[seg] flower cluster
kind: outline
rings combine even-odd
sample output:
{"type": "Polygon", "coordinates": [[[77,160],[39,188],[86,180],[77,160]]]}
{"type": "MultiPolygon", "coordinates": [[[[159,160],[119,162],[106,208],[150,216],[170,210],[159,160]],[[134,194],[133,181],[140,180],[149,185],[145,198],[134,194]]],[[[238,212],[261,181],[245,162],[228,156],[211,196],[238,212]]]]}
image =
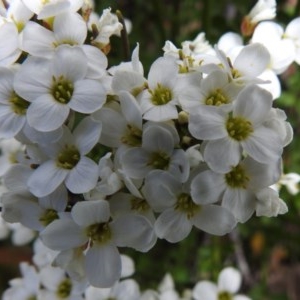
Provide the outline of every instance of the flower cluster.
{"type": "Polygon", "coordinates": [[[242,279],[241,274],[238,270],[232,267],[227,267],[220,272],[217,285],[207,280],[199,281],[195,284],[193,288],[188,288],[181,292],[177,291],[171,274],[166,274],[157,289],[146,288],[145,291],[141,289],[138,282],[131,277],[135,271],[135,266],[131,258],[125,255],[121,255],[122,268],[121,279],[114,283],[113,287],[105,288],[94,287],[84,280],[75,280],[69,277],[67,273],[56,265],[57,261],[51,265],[52,261],[58,253],[50,249],[45,246],[39,238],[34,243],[33,265],[26,262],[20,262],[20,277],[12,279],[9,283],[9,287],[5,290],[2,296],[3,300],[43,299],[88,300],[106,300],[110,299],[121,300],[199,300],[203,299],[212,300],[221,299],[252,300],[244,295],[235,295],[240,288],[242,279]]]}
{"type": "Polygon", "coordinates": [[[283,111],[273,107],[273,100],[279,95],[273,92],[277,76],[294,61],[299,62],[299,32],[292,27],[300,20],[294,20],[285,34],[279,37],[260,29],[271,24],[262,22],[255,29],[253,37],[247,45],[241,45],[239,37],[232,33],[223,36],[215,47],[210,46],[202,33],[193,41],[184,41],[180,49],[167,40],[164,49],[164,55],[153,62],[147,76],[139,59],[139,45],[133,50],[131,61],[108,67],[109,40],[111,35],[119,35],[123,25],[107,8],[99,18],[91,14],[92,7],[82,0],[42,1],[13,0],[2,13],[0,20],[0,138],[15,139],[21,142],[23,149],[2,179],[7,190],[2,197],[2,217],[8,222],[21,224],[38,232],[44,244],[57,252],[56,264],[64,269],[72,280],[85,281],[96,287],[108,288],[120,279],[122,267],[119,247],[129,247],[145,253],[154,246],[158,238],[175,243],[187,238],[193,226],[215,236],[230,233],[238,222],[246,222],[252,215],[273,216],[287,212],[287,207],[275,190],[269,187],[278,181],[282,173],[281,157],[283,149],[292,139],[292,130],[283,111]],[[289,51],[277,52],[287,44],[289,51]]]}

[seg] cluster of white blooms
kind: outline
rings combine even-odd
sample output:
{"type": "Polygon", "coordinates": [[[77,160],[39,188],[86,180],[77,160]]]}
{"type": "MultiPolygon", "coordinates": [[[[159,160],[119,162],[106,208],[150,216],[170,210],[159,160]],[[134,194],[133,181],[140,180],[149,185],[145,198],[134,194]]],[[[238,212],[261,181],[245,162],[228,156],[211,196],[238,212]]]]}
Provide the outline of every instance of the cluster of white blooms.
{"type": "Polygon", "coordinates": [[[20,262],[20,277],[10,280],[9,286],[4,292],[2,296],[2,300],[16,300],[33,299],[40,300],[44,299],[75,300],[148,300],[200,300],[204,299],[209,300],[225,300],[229,299],[238,300],[252,300],[244,295],[235,295],[241,285],[242,278],[240,272],[232,267],[227,267],[220,272],[217,285],[207,280],[197,282],[193,288],[187,288],[181,293],[177,291],[171,274],[166,274],[157,289],[148,289],[142,290],[137,281],[130,277],[135,273],[135,265],[131,258],[125,255],[121,255],[122,270],[121,279],[114,283],[113,287],[101,288],[92,286],[85,280],[76,280],[76,277],[70,278],[66,272],[57,266],[57,259],[53,265],[52,260],[56,258],[57,252],[50,249],[45,246],[39,238],[34,243],[33,248],[34,252],[32,265],[27,262],[20,262]]]}
{"type": "Polygon", "coordinates": [[[2,216],[8,223],[19,223],[37,232],[45,245],[57,252],[55,263],[67,272],[70,281],[86,282],[96,287],[109,288],[119,281],[122,269],[119,247],[129,247],[145,253],[154,246],[158,237],[175,244],[188,236],[193,226],[209,234],[222,235],[231,232],[238,222],[244,223],[255,213],[260,216],[274,216],[287,212],[287,207],[275,190],[269,187],[278,181],[282,173],[281,157],[283,149],[292,139],[292,130],[283,111],[273,107],[274,94],[267,90],[274,78],[294,61],[299,63],[300,33],[293,26],[300,20],[295,18],[281,36],[274,36],[271,30],[265,32],[262,27],[274,24],[262,22],[258,25],[249,44],[243,46],[236,35],[223,36],[216,47],[210,46],[201,33],[194,41],[185,41],[179,50],[170,41],[166,42],[163,56],[154,61],[146,77],[139,57],[139,45],[133,51],[131,61],[108,67],[109,37],[120,34],[122,25],[108,8],[99,18],[89,18],[90,8],[84,0],[38,1],[13,0],[0,18],[0,139],[16,138],[22,145],[22,151],[2,177],[6,190],[2,197],[2,216]]]}

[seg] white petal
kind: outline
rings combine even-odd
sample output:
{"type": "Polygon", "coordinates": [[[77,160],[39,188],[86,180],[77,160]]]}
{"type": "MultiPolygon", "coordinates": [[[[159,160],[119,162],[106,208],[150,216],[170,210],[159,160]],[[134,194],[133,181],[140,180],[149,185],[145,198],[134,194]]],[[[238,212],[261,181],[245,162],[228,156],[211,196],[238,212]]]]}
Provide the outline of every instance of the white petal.
{"type": "Polygon", "coordinates": [[[64,76],[65,78],[73,83],[77,81],[82,79],[86,75],[87,69],[87,64],[86,57],[82,49],[78,47],[72,47],[68,45],[63,45],[58,47],[52,60],[51,67],[52,74],[57,78],[64,76]]]}
{"type": "Polygon", "coordinates": [[[88,281],[92,286],[99,287],[103,288],[110,287],[120,278],[121,272],[121,260],[120,255],[115,245],[103,245],[99,246],[95,244],[88,251],[86,255],[85,266],[86,273],[88,281]]]}
{"type": "Polygon", "coordinates": [[[142,129],[142,117],[140,108],[137,103],[136,99],[128,92],[122,90],[119,94],[119,98],[121,106],[122,111],[127,122],[128,123],[135,126],[137,128],[142,129]]]}
{"type": "Polygon", "coordinates": [[[167,57],[161,57],[154,61],[150,68],[148,76],[148,79],[150,88],[156,88],[157,84],[167,85],[167,87],[170,83],[170,82],[175,80],[175,77],[178,72],[178,67],[174,58],[169,56],[165,56],[167,57]]]}
{"type": "Polygon", "coordinates": [[[216,300],[217,294],[217,287],[214,283],[207,281],[202,281],[197,283],[193,290],[193,296],[195,299],[196,300],[216,300]]]}
{"type": "Polygon", "coordinates": [[[25,115],[23,116],[14,114],[9,106],[2,106],[0,109],[0,138],[11,138],[18,134],[25,124],[26,120],[26,116],[25,115]]]}
{"type": "Polygon", "coordinates": [[[167,103],[169,104],[153,106],[146,111],[143,116],[145,118],[144,119],[156,122],[161,122],[179,118],[178,117],[178,112],[174,104],[173,106],[172,103],[167,103]]]}
{"type": "Polygon", "coordinates": [[[167,208],[171,207],[175,204],[177,200],[177,196],[181,189],[181,183],[175,178],[170,174],[166,172],[158,170],[154,170],[148,174],[145,180],[145,184],[142,191],[149,204],[155,211],[160,212],[167,208]]]}
{"type": "Polygon", "coordinates": [[[235,294],[239,289],[241,285],[241,281],[242,279],[241,275],[239,271],[231,267],[227,267],[220,272],[218,279],[218,289],[221,291],[227,291],[233,294],[235,294]]]}
{"type": "Polygon", "coordinates": [[[71,43],[80,45],[84,43],[87,33],[87,27],[85,22],[79,14],[75,13],[64,13],[56,16],[54,20],[53,29],[56,38],[58,42],[62,42],[67,41],[71,43]]]}
{"type": "Polygon", "coordinates": [[[209,141],[205,146],[203,155],[204,159],[213,171],[221,173],[225,173],[229,171],[232,167],[237,165],[241,158],[241,148],[238,142],[226,136],[225,138],[209,141]]]}
{"type": "Polygon", "coordinates": [[[70,110],[68,106],[55,101],[53,97],[50,94],[46,94],[36,99],[34,102],[32,102],[27,111],[27,118],[29,125],[37,130],[44,132],[52,131],[57,129],[64,123],[68,116],[70,110]]]}
{"type": "Polygon", "coordinates": [[[55,220],[46,227],[40,235],[42,240],[45,245],[51,249],[56,250],[65,250],[77,247],[83,245],[87,242],[88,238],[84,234],[83,230],[76,224],[70,219],[65,219],[55,220]]]}
{"type": "Polygon", "coordinates": [[[251,121],[254,126],[261,123],[265,120],[267,115],[271,109],[273,100],[271,94],[267,91],[255,85],[249,85],[242,90],[239,94],[234,107],[233,112],[234,116],[242,116],[247,119],[251,121]]]}
{"type": "Polygon", "coordinates": [[[172,243],[176,243],[182,240],[188,236],[192,228],[192,223],[187,219],[187,215],[178,211],[176,211],[172,208],[164,211],[157,219],[155,223],[155,231],[158,237],[162,239],[166,239],[168,241],[172,243]]]}
{"type": "Polygon", "coordinates": [[[243,76],[248,76],[246,77],[254,78],[261,74],[266,68],[270,61],[270,55],[266,47],[259,43],[254,43],[244,47],[236,59],[233,64],[236,69],[241,72],[243,76]]]}
{"type": "Polygon", "coordinates": [[[231,232],[236,225],[236,221],[234,215],[230,211],[223,207],[216,205],[205,205],[201,206],[200,210],[191,220],[192,224],[198,228],[210,234],[217,235],[223,235],[231,232]]]}
{"type": "Polygon", "coordinates": [[[174,141],[172,135],[169,131],[162,127],[153,125],[154,126],[149,126],[144,130],[143,135],[142,147],[146,149],[147,151],[152,152],[162,152],[169,155],[173,152],[174,146],[174,141]]]}
{"type": "Polygon", "coordinates": [[[253,192],[243,189],[231,189],[229,188],[225,191],[222,202],[222,206],[228,209],[235,217],[237,221],[243,223],[247,221],[251,216],[253,213],[255,209],[256,202],[256,198],[253,192]]]}
{"type": "Polygon", "coordinates": [[[107,222],[108,221],[110,216],[109,205],[107,201],[103,200],[91,200],[89,201],[77,202],[72,209],[71,213],[74,220],[79,226],[83,227],[87,227],[92,224],[103,223],[107,222]]]}
{"type": "Polygon", "coordinates": [[[22,32],[23,36],[22,43],[22,49],[32,55],[37,56],[49,58],[53,55],[54,51],[53,44],[55,40],[53,32],[40,25],[35,22],[29,21],[26,25],[22,32]]]}
{"type": "Polygon", "coordinates": [[[101,123],[93,121],[90,117],[86,117],[78,124],[73,133],[75,144],[78,148],[82,156],[92,150],[93,147],[95,146],[99,139],[101,131],[101,123]]]}
{"type": "Polygon", "coordinates": [[[76,194],[80,193],[84,193],[88,192],[95,187],[98,179],[98,167],[96,163],[90,159],[86,157],[81,157],[80,161],[77,164],[68,174],[65,180],[65,183],[68,189],[72,192],[76,194]]]}
{"type": "Polygon", "coordinates": [[[216,173],[210,170],[205,170],[194,177],[191,183],[191,195],[194,202],[201,205],[206,204],[214,203],[220,200],[220,198],[225,189],[224,175],[216,173]]]}
{"type": "Polygon", "coordinates": [[[63,182],[69,171],[67,170],[61,169],[57,167],[55,161],[47,161],[39,166],[31,175],[28,180],[28,187],[31,192],[38,197],[41,197],[49,195],[51,193],[63,182]]]}
{"type": "Polygon", "coordinates": [[[94,112],[102,107],[106,100],[106,91],[103,85],[96,80],[88,79],[84,79],[74,83],[74,88],[73,95],[70,102],[67,104],[74,110],[85,114],[94,112]]]}
{"type": "Polygon", "coordinates": [[[189,125],[189,130],[192,135],[198,139],[203,140],[211,140],[221,138],[227,136],[227,132],[225,128],[225,122],[226,114],[224,111],[218,110],[214,107],[206,106],[194,112],[191,112],[190,116],[189,125]]]}
{"type": "Polygon", "coordinates": [[[145,252],[151,249],[154,245],[156,241],[156,237],[151,224],[150,221],[141,215],[129,214],[123,214],[116,218],[110,225],[113,235],[114,240],[117,246],[122,247],[130,247],[142,252],[145,252]]]}
{"type": "Polygon", "coordinates": [[[278,134],[272,130],[263,126],[255,129],[251,136],[247,137],[249,138],[242,143],[243,148],[251,157],[259,162],[263,163],[267,163],[273,161],[277,161],[281,155],[283,150],[282,141],[278,134]]]}

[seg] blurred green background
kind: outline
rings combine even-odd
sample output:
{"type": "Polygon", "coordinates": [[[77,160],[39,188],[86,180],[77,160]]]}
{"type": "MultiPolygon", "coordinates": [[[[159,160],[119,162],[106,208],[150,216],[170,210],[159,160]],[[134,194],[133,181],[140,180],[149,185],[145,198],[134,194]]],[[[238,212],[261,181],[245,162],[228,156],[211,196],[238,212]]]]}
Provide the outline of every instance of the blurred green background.
{"type": "MultiPolygon", "coordinates": [[[[254,299],[267,300],[300,300],[300,195],[292,196],[282,187],[281,198],[285,200],[290,211],[285,215],[274,218],[258,218],[254,216],[245,224],[239,225],[235,232],[224,237],[213,237],[196,230],[185,240],[177,244],[171,244],[160,240],[150,252],[144,254],[125,249],[122,253],[131,255],[135,261],[137,270],[134,276],[143,288],[156,288],[165,273],[169,272],[173,277],[178,291],[182,292],[186,288],[192,288],[197,280],[206,279],[216,280],[219,271],[225,266],[230,265],[240,268],[244,276],[242,291],[254,299]]],[[[131,51],[139,42],[140,48],[140,59],[144,66],[146,75],[152,62],[163,54],[162,49],[166,40],[171,40],[177,47],[183,40],[193,40],[199,32],[205,32],[208,41],[213,45],[223,33],[230,31],[239,32],[241,21],[257,1],[223,0],[154,0],[150,1],[138,0],[125,0],[113,1],[96,1],[96,11],[101,12],[103,8],[111,7],[112,11],[120,10],[125,18],[129,19],[133,25],[129,40],[131,51]]],[[[300,172],[300,74],[298,65],[294,64],[280,77],[283,91],[281,98],[277,99],[274,105],[285,110],[294,130],[294,140],[284,151],[284,172],[300,172]]],[[[23,259],[30,260],[30,247],[13,248],[8,241],[0,242],[0,291],[7,287],[7,280],[18,275],[18,262],[23,259]]],[[[277,21],[284,26],[292,19],[300,15],[300,1],[287,1],[279,0],[277,4],[277,21]]],[[[111,65],[117,64],[126,57],[120,38],[114,37],[111,40],[111,51],[108,56],[111,65]]]]}

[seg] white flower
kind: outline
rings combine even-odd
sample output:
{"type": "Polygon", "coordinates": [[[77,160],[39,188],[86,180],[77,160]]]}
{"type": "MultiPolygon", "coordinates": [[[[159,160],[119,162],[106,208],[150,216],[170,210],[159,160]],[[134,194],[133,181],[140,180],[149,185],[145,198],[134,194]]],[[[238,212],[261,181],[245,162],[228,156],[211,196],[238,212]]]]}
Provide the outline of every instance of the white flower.
{"type": "MultiPolygon", "coordinates": [[[[268,49],[263,45],[258,42],[254,42],[243,47],[236,56],[234,60],[229,62],[225,53],[217,48],[215,49],[218,57],[225,70],[232,81],[239,85],[244,85],[248,83],[262,83],[257,77],[266,69],[270,62],[270,55],[268,49]]],[[[215,69],[215,66],[212,68],[215,69]]]]}
{"type": "Polygon", "coordinates": [[[276,74],[280,74],[284,72],[288,67],[295,59],[296,55],[295,45],[293,40],[289,38],[285,38],[284,34],[284,30],[282,26],[274,22],[270,21],[265,21],[258,24],[254,31],[251,41],[251,43],[259,43],[266,47],[271,57],[269,63],[268,68],[271,68],[276,74]]]}
{"type": "Polygon", "coordinates": [[[39,56],[49,58],[54,54],[55,49],[61,45],[66,44],[73,46],[78,45],[82,45],[86,39],[87,33],[87,28],[86,24],[83,19],[79,14],[75,13],[68,12],[56,16],[53,22],[53,31],[52,31],[41,25],[35,22],[31,21],[27,23],[23,31],[22,49],[30,54],[35,56],[39,56]]]}
{"type": "Polygon", "coordinates": [[[105,46],[109,44],[109,40],[112,35],[119,35],[123,27],[121,23],[118,21],[118,17],[115,15],[111,13],[111,9],[110,8],[108,9],[104,9],[102,14],[98,22],[91,24],[89,24],[90,26],[95,25],[97,29],[98,35],[93,39],[92,44],[93,44],[100,47],[100,49],[104,48],[105,46]]]}
{"type": "Polygon", "coordinates": [[[292,40],[294,44],[296,49],[295,62],[298,64],[300,64],[300,29],[299,31],[300,23],[300,17],[298,17],[289,22],[285,30],[284,37],[284,38],[292,40]]]}
{"type": "Polygon", "coordinates": [[[274,217],[280,214],[284,214],[287,213],[288,209],[286,204],[283,200],[279,198],[279,195],[277,191],[271,188],[265,188],[255,193],[258,200],[257,202],[256,209],[256,214],[257,216],[261,216],[274,217]]]}
{"type": "Polygon", "coordinates": [[[141,147],[135,147],[124,150],[121,157],[121,162],[124,172],[130,177],[137,179],[143,178],[152,170],[159,169],[168,171],[181,180],[184,181],[188,178],[189,170],[189,166],[187,157],[185,153],[182,149],[177,149],[175,148],[179,141],[178,135],[174,128],[165,124],[153,123],[149,123],[144,126],[142,138],[142,143],[141,147]]]}
{"type": "Polygon", "coordinates": [[[7,68],[0,68],[0,138],[11,138],[18,134],[24,126],[26,122],[26,115],[27,109],[30,103],[19,96],[14,90],[13,84],[14,78],[14,72],[7,68]]]}
{"type": "Polygon", "coordinates": [[[198,107],[202,105],[207,105],[211,106],[220,107],[224,105],[232,103],[236,97],[240,89],[234,82],[230,81],[227,73],[222,70],[214,70],[203,79],[201,81],[199,76],[198,82],[191,81],[188,86],[184,85],[180,91],[179,101],[185,111],[192,112],[198,107]]]}
{"type": "Polygon", "coordinates": [[[136,281],[132,279],[127,279],[121,281],[114,284],[112,288],[96,288],[92,286],[90,286],[86,289],[85,294],[85,299],[88,300],[105,300],[109,299],[120,300],[139,300],[140,298],[140,292],[139,287],[136,281]]]}
{"type": "Polygon", "coordinates": [[[241,285],[241,280],[242,280],[240,272],[238,270],[231,267],[227,267],[220,272],[218,279],[218,283],[216,284],[212,282],[208,281],[201,281],[197,283],[193,290],[193,296],[195,300],[204,300],[202,299],[209,300],[223,299],[242,300],[252,300],[248,297],[240,294],[236,295],[236,294],[239,289],[241,285]]]}
{"type": "Polygon", "coordinates": [[[223,235],[231,231],[236,224],[234,217],[226,208],[216,205],[212,205],[219,200],[211,198],[208,200],[200,194],[197,197],[197,204],[190,190],[190,181],[182,185],[181,182],[169,173],[157,170],[159,171],[153,171],[145,178],[145,185],[142,190],[143,194],[154,211],[161,213],[157,219],[154,226],[156,234],[159,238],[163,238],[170,242],[175,243],[180,241],[187,237],[194,226],[208,233],[218,235],[223,235]]]}
{"type": "Polygon", "coordinates": [[[42,149],[49,155],[49,159],[43,162],[30,176],[27,183],[30,191],[38,197],[43,197],[48,195],[56,189],[60,184],[64,182],[66,187],[73,193],[84,193],[89,191],[95,187],[98,179],[98,167],[96,163],[86,156],[98,141],[100,135],[101,127],[100,123],[96,123],[88,117],[81,121],[72,134],[68,128],[64,127],[63,137],[58,141],[42,149]]]}
{"type": "Polygon", "coordinates": [[[121,259],[117,247],[129,246],[141,251],[148,251],[149,249],[148,237],[151,232],[151,228],[147,220],[143,217],[135,215],[124,215],[120,216],[114,220],[110,221],[110,213],[108,201],[103,200],[93,200],[89,201],[77,202],[71,210],[72,219],[67,218],[54,221],[42,232],[41,236],[44,243],[53,249],[60,250],[66,250],[83,246],[87,247],[84,263],[84,269],[88,280],[91,285],[98,287],[110,287],[120,278],[121,272],[121,259]]]}
{"type": "Polygon", "coordinates": [[[135,98],[127,91],[120,91],[119,96],[120,106],[112,107],[113,108],[105,106],[91,115],[93,119],[102,123],[102,133],[100,139],[100,143],[109,147],[119,147],[123,144],[129,146],[140,146],[142,139],[142,116],[140,108],[135,98]]]}
{"type": "Polygon", "coordinates": [[[64,12],[70,11],[74,12],[78,11],[81,7],[83,3],[83,0],[49,0],[45,1],[41,0],[23,0],[24,4],[33,12],[38,16],[38,19],[46,19],[57,15],[64,12]]]}
{"type": "Polygon", "coordinates": [[[292,172],[291,173],[283,174],[278,182],[275,187],[276,187],[278,191],[282,186],[285,186],[290,194],[292,195],[296,195],[300,190],[299,184],[300,182],[300,175],[296,173],[292,172]]]}
{"type": "Polygon", "coordinates": [[[27,111],[27,118],[29,125],[38,130],[45,132],[52,131],[60,127],[67,119],[71,110],[86,114],[91,113],[102,107],[106,99],[106,93],[103,85],[99,82],[95,80],[85,78],[88,68],[86,55],[81,49],[68,46],[61,46],[55,53],[51,60],[34,57],[30,57],[22,65],[16,75],[15,80],[15,91],[22,97],[31,103],[27,111]]]}
{"type": "Polygon", "coordinates": [[[167,56],[158,58],[151,66],[148,76],[148,89],[144,91],[142,95],[141,94],[140,104],[144,119],[158,122],[163,121],[174,119],[178,118],[178,113],[176,107],[178,103],[176,87],[178,70],[179,70],[178,66],[176,62],[173,57],[167,56]]]}
{"type": "Polygon", "coordinates": [[[275,18],[276,14],[276,0],[258,0],[254,7],[251,10],[248,15],[249,18],[251,23],[257,23],[264,20],[269,20],[275,18]]]}
{"type": "Polygon", "coordinates": [[[45,289],[41,289],[39,295],[40,299],[55,299],[78,300],[83,300],[82,295],[86,287],[86,282],[82,281],[82,282],[75,281],[68,277],[66,275],[65,271],[57,267],[53,267],[49,265],[42,268],[40,272],[40,277],[41,283],[45,289]]]}
{"type": "Polygon", "coordinates": [[[33,299],[37,299],[40,289],[40,280],[39,275],[33,266],[31,266],[27,263],[24,262],[20,264],[20,269],[22,278],[18,278],[14,279],[9,282],[10,286],[7,290],[5,290],[2,296],[2,300],[8,300],[15,299],[13,300],[33,299]]]}
{"type": "Polygon", "coordinates": [[[254,85],[248,85],[239,94],[234,103],[232,112],[227,112],[223,110],[216,111],[213,107],[206,106],[190,114],[189,130],[194,137],[207,141],[204,148],[203,156],[209,167],[218,172],[227,172],[232,166],[236,166],[240,160],[243,151],[248,155],[259,162],[264,163],[273,162],[278,160],[282,152],[283,148],[282,140],[278,132],[271,127],[266,126],[264,122],[271,110],[272,102],[272,97],[270,93],[254,85]]]}
{"type": "Polygon", "coordinates": [[[273,164],[261,164],[248,157],[243,161],[226,173],[222,174],[214,172],[211,170],[204,170],[196,175],[191,184],[191,195],[195,202],[201,204],[204,198],[209,204],[221,200],[221,205],[225,207],[234,214],[235,218],[240,222],[246,222],[252,215],[256,207],[258,199],[257,200],[256,192],[261,189],[265,188],[274,183],[279,179],[281,172],[281,166],[280,161],[273,164]]]}
{"type": "Polygon", "coordinates": [[[11,22],[3,21],[0,16],[0,40],[6,42],[1,42],[0,45],[0,66],[9,66],[16,62],[20,55],[21,55],[21,51],[19,48],[19,37],[18,30],[15,24],[11,22]]]}

